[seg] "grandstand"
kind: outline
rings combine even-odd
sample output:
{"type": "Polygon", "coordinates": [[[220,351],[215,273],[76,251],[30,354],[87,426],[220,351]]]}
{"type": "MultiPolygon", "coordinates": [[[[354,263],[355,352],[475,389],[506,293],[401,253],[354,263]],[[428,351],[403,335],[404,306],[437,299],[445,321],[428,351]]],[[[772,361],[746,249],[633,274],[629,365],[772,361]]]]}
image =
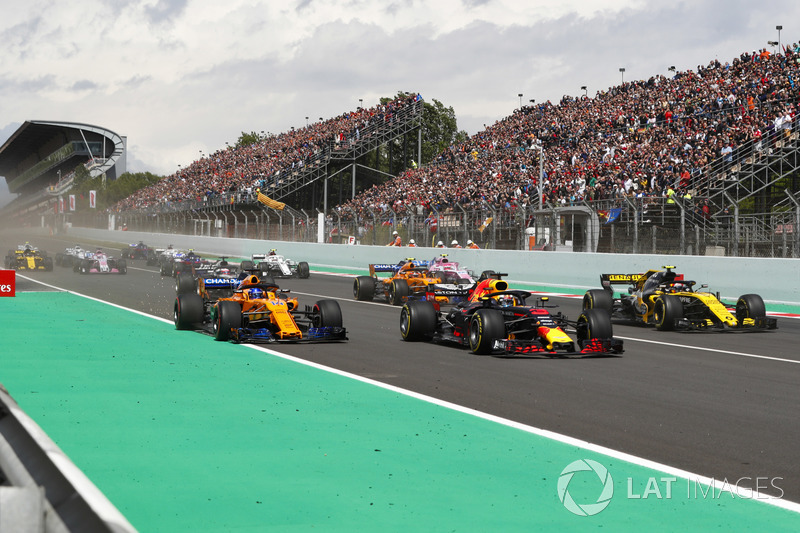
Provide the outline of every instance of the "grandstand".
{"type": "Polygon", "coordinates": [[[14,219],[16,223],[41,224],[41,215],[53,214],[58,199],[70,191],[75,168],[83,163],[92,177],[105,175],[107,179],[113,180],[126,171],[126,139],[107,128],[81,123],[32,120],[24,123],[14,132],[0,149],[0,175],[5,177],[10,192],[19,195],[16,199],[3,208],[3,216],[14,219]]]}
{"type": "Polygon", "coordinates": [[[322,206],[329,240],[346,235],[365,243],[384,243],[392,230],[426,244],[435,226],[440,237],[476,241],[491,247],[555,250],[688,254],[723,253],[727,255],[800,256],[800,213],[798,91],[795,81],[800,79],[800,46],[794,44],[772,54],[765,49],[741,54],[728,62],[714,60],[696,69],[627,82],[594,95],[524,106],[460,144],[449,147],[433,161],[367,187],[358,187],[355,175],[366,153],[419,127],[421,110],[418,99],[401,99],[384,106],[342,115],[307,128],[261,139],[257,145],[219,151],[119,204],[115,211],[129,226],[192,233],[217,228],[220,234],[265,236],[273,225],[294,227],[290,238],[314,239],[315,214],[297,210],[286,215],[258,204],[253,190],[290,205],[322,206]],[[329,202],[327,184],[334,177],[339,187],[339,202],[329,202]],[[354,177],[349,184],[343,173],[349,168],[354,177]],[[299,224],[310,231],[296,231],[299,224]]]}

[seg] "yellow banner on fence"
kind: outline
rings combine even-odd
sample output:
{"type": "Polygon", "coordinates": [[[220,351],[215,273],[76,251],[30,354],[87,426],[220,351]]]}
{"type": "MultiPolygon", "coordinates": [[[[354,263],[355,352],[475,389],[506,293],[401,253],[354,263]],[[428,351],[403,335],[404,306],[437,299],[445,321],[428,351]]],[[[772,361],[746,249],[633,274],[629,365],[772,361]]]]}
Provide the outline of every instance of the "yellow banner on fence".
{"type": "Polygon", "coordinates": [[[258,201],[267,206],[268,207],[278,210],[283,210],[285,207],[285,203],[276,201],[263,194],[260,191],[258,194],[258,201]]]}

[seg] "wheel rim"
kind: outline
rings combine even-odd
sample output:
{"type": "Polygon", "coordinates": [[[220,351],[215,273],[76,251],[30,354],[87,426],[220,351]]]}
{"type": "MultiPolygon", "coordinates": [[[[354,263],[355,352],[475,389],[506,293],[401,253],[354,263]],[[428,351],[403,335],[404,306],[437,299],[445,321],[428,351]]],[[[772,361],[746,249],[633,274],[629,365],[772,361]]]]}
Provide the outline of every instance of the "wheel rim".
{"type": "Polygon", "coordinates": [[[401,334],[403,338],[407,338],[409,327],[410,316],[406,307],[403,307],[401,311],[400,324],[401,334]]]}
{"type": "Polygon", "coordinates": [[[663,300],[658,300],[655,305],[654,312],[654,320],[660,325],[663,321],[663,317],[664,313],[663,308],[663,300]]]}
{"type": "Polygon", "coordinates": [[[357,298],[359,297],[360,289],[359,291],[360,285],[360,283],[358,279],[356,279],[354,283],[353,293],[355,298],[357,298]]]}

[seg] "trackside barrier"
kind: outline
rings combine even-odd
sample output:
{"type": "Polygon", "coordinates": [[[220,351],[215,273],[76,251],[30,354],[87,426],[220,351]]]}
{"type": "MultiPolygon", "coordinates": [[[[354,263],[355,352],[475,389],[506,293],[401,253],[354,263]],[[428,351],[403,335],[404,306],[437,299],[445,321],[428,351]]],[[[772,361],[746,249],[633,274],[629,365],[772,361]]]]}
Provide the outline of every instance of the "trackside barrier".
{"type": "Polygon", "coordinates": [[[410,257],[429,259],[441,252],[448,254],[451,260],[460,262],[477,273],[486,270],[507,272],[510,283],[524,283],[538,286],[578,290],[600,288],[600,273],[636,273],[670,264],[699,284],[708,284],[710,291],[720,292],[723,298],[734,299],[745,293],[758,293],[769,303],[800,305],[800,258],[759,258],[677,255],[614,254],[503,250],[484,250],[419,248],[288,242],[221,238],[137,232],[124,232],[85,228],[70,228],[69,233],[79,245],[82,238],[98,242],[131,243],[141,240],[150,246],[163,247],[172,244],[178,248],[193,248],[196,252],[247,258],[254,253],[263,253],[274,247],[286,257],[316,266],[366,270],[369,263],[391,263],[410,257]]]}
{"type": "Polygon", "coordinates": [[[135,529],[102,493],[70,460],[33,420],[24,413],[2,385],[0,385],[0,469],[10,485],[0,487],[0,531],[18,532],[33,531],[48,533],[61,533],[93,531],[115,533],[134,533],[135,529]]]}

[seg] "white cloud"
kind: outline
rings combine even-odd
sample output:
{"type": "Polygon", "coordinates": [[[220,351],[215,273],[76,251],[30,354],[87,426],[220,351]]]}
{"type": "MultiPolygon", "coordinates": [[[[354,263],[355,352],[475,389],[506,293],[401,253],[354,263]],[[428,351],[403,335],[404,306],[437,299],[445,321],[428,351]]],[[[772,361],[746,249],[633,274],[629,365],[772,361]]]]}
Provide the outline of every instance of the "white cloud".
{"type": "Polygon", "coordinates": [[[563,94],[577,95],[585,84],[591,94],[620,82],[619,67],[626,67],[626,81],[665,73],[669,64],[685,70],[715,58],[726,61],[743,51],[766,46],[766,40],[777,39],[775,24],[784,24],[783,43],[798,39],[790,25],[800,12],[800,4],[782,0],[754,8],[743,0],[680,2],[661,5],[637,0],[568,0],[560,2],[496,0],[372,1],[134,0],[35,0],[5,11],[0,22],[0,39],[5,49],[0,74],[2,128],[31,119],[67,120],[101,125],[128,137],[130,169],[169,173],[198,157],[236,140],[242,131],[284,131],[324,117],[329,118],[357,107],[359,97],[369,106],[399,90],[418,91],[455,109],[460,127],[472,133],[512,112],[520,98],[558,101],[563,94]]]}

